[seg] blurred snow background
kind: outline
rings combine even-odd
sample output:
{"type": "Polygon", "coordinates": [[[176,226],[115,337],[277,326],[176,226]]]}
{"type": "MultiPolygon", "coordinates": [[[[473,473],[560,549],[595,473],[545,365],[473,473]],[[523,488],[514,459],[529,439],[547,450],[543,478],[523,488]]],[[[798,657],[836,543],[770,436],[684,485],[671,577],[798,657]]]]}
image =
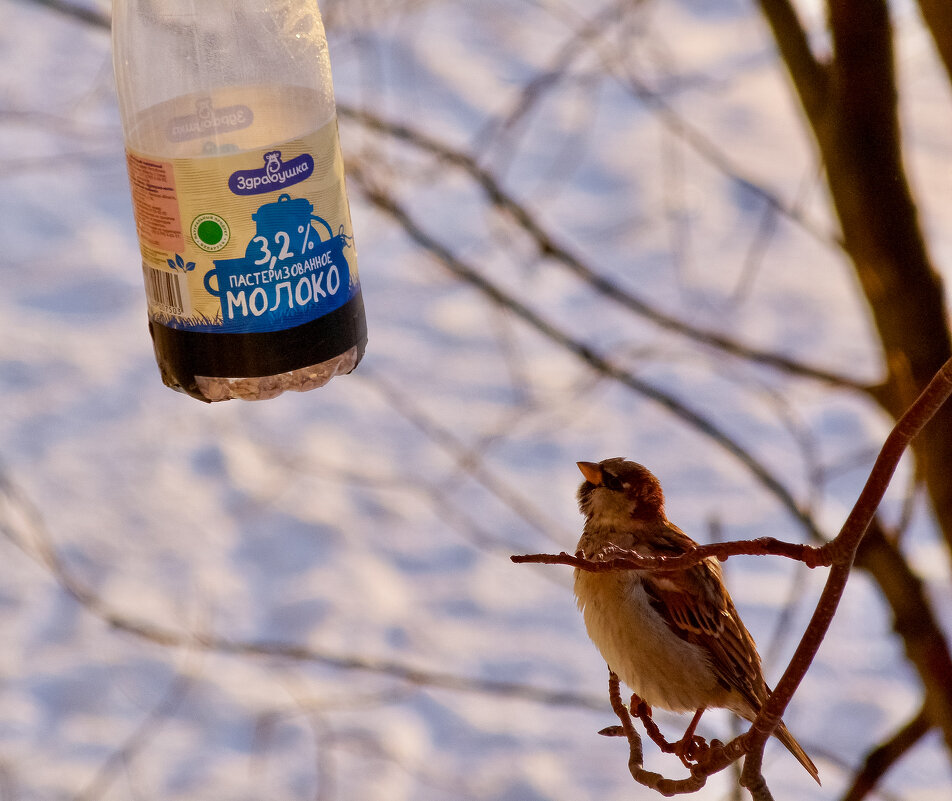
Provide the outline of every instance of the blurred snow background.
{"type": "MultiPolygon", "coordinates": [[[[0,0],[0,331],[0,526],[0,799],[488,799],[518,801],[652,797],[628,777],[626,744],[595,735],[611,722],[604,666],[585,635],[565,567],[513,566],[510,553],[571,550],[579,534],[574,461],[624,455],[645,463],[663,479],[671,518],[696,538],[806,535],[736,459],[648,397],[600,376],[553,340],[455,277],[360,189],[380,188],[432,238],[559,331],[702,414],[752,452],[833,534],[855,498],[888,423],[852,393],[789,378],[715,353],[608,302],[539,250],[457,165],[347,113],[340,122],[344,152],[355,168],[351,199],[370,334],[367,356],[356,373],[308,394],[207,406],[162,387],[152,356],[112,78],[105,2],[75,2],[89,20],[26,0],[0,0]]],[[[570,252],[666,313],[862,382],[877,379],[877,352],[849,269],[838,252],[811,148],[765,27],[747,1],[327,0],[323,3],[341,111],[367,110],[475,158],[570,252]]],[[[821,768],[821,790],[780,747],[769,748],[766,775],[777,798],[834,798],[868,749],[916,710],[919,693],[877,594],[858,573],[816,663],[786,719],[821,768]]],[[[896,17],[908,162],[937,263],[950,279],[951,100],[914,11],[899,2],[896,17]]],[[[824,579],[779,559],[733,559],[725,567],[736,600],[776,681],[824,579]]],[[[880,797],[947,799],[952,776],[938,737],[932,734],[888,778],[880,797]]],[[[909,546],[940,607],[950,601],[948,562],[918,507],[909,546]]],[[[726,714],[705,715],[702,734],[726,738],[736,729],[726,714]]],[[[703,798],[733,798],[728,774],[711,779],[703,798]]],[[[648,745],[647,766],[681,776],[679,767],[648,745]]],[[[886,509],[896,517],[910,477],[900,473],[886,509]]],[[[658,716],[672,737],[685,720],[658,716]]]]}

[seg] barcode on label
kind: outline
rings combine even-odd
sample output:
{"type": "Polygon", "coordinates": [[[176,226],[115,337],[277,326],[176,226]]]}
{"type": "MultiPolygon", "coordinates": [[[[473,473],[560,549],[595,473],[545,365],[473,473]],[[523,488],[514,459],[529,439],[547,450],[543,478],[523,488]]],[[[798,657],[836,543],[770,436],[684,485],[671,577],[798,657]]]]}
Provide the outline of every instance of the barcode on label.
{"type": "Polygon", "coordinates": [[[144,271],[146,291],[150,306],[156,307],[167,313],[179,315],[189,315],[190,307],[186,276],[145,266],[144,271]]]}

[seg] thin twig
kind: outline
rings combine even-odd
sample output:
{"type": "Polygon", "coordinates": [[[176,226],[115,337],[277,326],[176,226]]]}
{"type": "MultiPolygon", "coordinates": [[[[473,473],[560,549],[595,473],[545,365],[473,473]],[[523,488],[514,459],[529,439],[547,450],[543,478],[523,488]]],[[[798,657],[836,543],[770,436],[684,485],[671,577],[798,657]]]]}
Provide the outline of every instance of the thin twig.
{"type": "Polygon", "coordinates": [[[452,249],[432,237],[393,196],[373,184],[359,166],[355,164],[349,167],[349,176],[374,206],[394,219],[411,239],[433,255],[449,271],[484,294],[493,302],[506,309],[543,336],[574,355],[594,370],[660,405],[702,434],[708,437],[740,461],[748,470],[791,514],[816,541],[823,538],[814,521],[800,506],[788,488],[750,452],[711,420],[673,395],[625,370],[583,342],[573,337],[486,277],[481,271],[455,254],[452,249]]]}
{"type": "Polygon", "coordinates": [[[692,769],[691,775],[682,779],[669,779],[660,774],[644,769],[641,740],[632,723],[629,711],[621,700],[618,676],[611,671],[609,679],[609,695],[612,708],[620,720],[622,731],[628,740],[630,752],[628,766],[633,779],[641,785],[654,790],[665,796],[694,793],[704,786],[709,773],[697,766],[692,769]]]}
{"type": "Polygon", "coordinates": [[[761,750],[773,731],[816,655],[835,614],[847,582],[859,544],[871,522],[899,462],[907,447],[952,393],[952,358],[942,367],[919,397],[896,424],[885,441],[864,488],[836,538],[820,549],[834,559],[831,570],[813,616],[786,670],[751,727],[751,745],[761,750]]]}
{"type": "Polygon", "coordinates": [[[509,558],[516,563],[561,564],[592,572],[611,572],[623,570],[677,571],[686,569],[710,557],[725,561],[731,556],[744,555],[758,556],[771,555],[781,556],[803,562],[807,567],[830,566],[829,554],[821,548],[799,543],[789,543],[770,537],[700,545],[683,554],[675,556],[646,556],[635,551],[618,548],[612,549],[606,558],[591,560],[578,555],[570,555],[566,553],[513,555],[509,558]]]}
{"type": "Polygon", "coordinates": [[[952,655],[947,637],[931,606],[928,589],[900,552],[897,543],[888,536],[876,516],[862,540],[855,558],[855,565],[877,576],[882,595],[892,611],[894,630],[902,640],[907,660],[917,669],[923,690],[923,706],[927,708],[931,723],[940,730],[948,747],[952,730],[952,655]]]}
{"type": "Polygon", "coordinates": [[[866,393],[869,389],[859,381],[782,355],[748,346],[718,332],[693,325],[681,318],[662,311],[607,276],[596,271],[556,238],[525,206],[503,187],[489,170],[481,166],[473,156],[409,125],[387,120],[367,109],[358,109],[342,103],[338,105],[338,113],[343,118],[352,120],[371,130],[411,145],[465,172],[481,189],[491,204],[503,212],[530,237],[540,255],[565,268],[606,299],[661,327],[728,354],[781,371],[838,387],[866,393]]]}
{"type": "Polygon", "coordinates": [[[487,149],[487,144],[504,132],[509,132],[537,106],[548,91],[556,87],[569,73],[569,68],[585,51],[590,45],[592,40],[604,29],[619,21],[643,4],[643,0],[616,0],[596,12],[591,18],[583,20],[581,25],[561,45],[547,67],[526,82],[507,111],[490,121],[476,137],[474,151],[478,152],[487,149]]]}
{"type": "Polygon", "coordinates": [[[85,24],[101,29],[110,30],[111,18],[108,14],[86,7],[82,7],[63,0],[28,0],[33,3],[47,8],[58,13],[71,17],[85,24]]]}
{"type": "Polygon", "coordinates": [[[0,534],[46,567],[62,589],[84,609],[116,630],[164,647],[197,649],[225,654],[282,659],[287,661],[312,663],[336,670],[361,672],[383,676],[421,687],[508,697],[546,705],[591,709],[601,708],[602,703],[598,697],[567,690],[549,690],[524,683],[461,675],[417,667],[396,659],[376,658],[355,653],[326,650],[292,642],[260,640],[237,640],[214,634],[181,630],[133,617],[111,606],[73,574],[60,558],[44,527],[41,514],[4,473],[0,470],[0,501],[6,501],[7,509],[0,508],[0,534]]]}
{"type": "Polygon", "coordinates": [[[186,673],[181,673],[174,678],[158,703],[132,732],[120,748],[113,752],[82,791],[76,797],[76,801],[94,801],[106,795],[117,773],[123,766],[127,766],[146,746],[151,739],[155,737],[163,724],[182,703],[187,695],[192,682],[192,676],[186,673]]]}

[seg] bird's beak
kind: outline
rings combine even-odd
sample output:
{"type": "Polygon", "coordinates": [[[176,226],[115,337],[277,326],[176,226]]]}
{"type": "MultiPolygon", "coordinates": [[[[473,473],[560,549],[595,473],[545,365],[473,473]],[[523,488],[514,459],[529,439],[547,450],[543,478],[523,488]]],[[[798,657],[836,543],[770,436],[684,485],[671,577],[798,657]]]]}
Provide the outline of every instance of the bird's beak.
{"type": "Polygon", "coordinates": [[[577,465],[586,480],[594,485],[598,486],[603,483],[602,471],[600,466],[596,463],[591,462],[579,461],[577,465]]]}

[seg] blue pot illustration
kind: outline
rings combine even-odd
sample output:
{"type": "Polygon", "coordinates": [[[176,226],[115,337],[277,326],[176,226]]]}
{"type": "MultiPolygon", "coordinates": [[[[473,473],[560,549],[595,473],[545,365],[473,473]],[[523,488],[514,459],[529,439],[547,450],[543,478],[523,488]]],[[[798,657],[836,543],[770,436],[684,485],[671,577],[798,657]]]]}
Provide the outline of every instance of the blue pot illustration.
{"type": "Polygon", "coordinates": [[[314,214],[313,204],[306,198],[282,194],[277,201],[262,205],[251,215],[256,224],[256,234],[247,245],[244,257],[214,260],[215,267],[204,275],[205,289],[220,300],[223,327],[224,331],[257,331],[280,330],[308,322],[341,306],[353,295],[349,266],[343,249],[350,246],[350,238],[341,230],[336,236],[327,221],[314,214]]]}

